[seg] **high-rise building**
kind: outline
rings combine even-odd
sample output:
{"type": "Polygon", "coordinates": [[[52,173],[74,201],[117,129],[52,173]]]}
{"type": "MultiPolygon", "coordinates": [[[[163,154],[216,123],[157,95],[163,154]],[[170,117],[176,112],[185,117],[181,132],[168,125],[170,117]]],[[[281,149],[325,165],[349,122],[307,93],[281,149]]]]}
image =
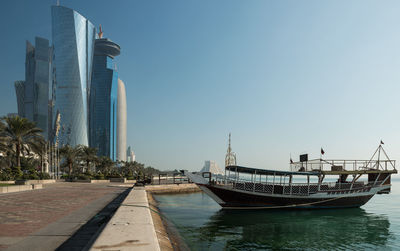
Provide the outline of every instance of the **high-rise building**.
{"type": "Polygon", "coordinates": [[[130,145],[127,150],[127,161],[130,162],[134,162],[135,160],[135,154],[132,149],[130,145]]]}
{"type": "Polygon", "coordinates": [[[99,38],[95,40],[92,80],[91,84],[90,93],[89,145],[98,149],[98,155],[103,156],[109,156],[113,161],[117,160],[117,127],[118,100],[118,74],[115,68],[114,61],[114,57],[120,55],[120,46],[108,39],[102,37],[102,31],[100,26],[99,38]]]}
{"type": "MultiPolygon", "coordinates": [[[[37,126],[43,129],[45,138],[51,141],[57,141],[60,146],[68,144],[74,146],[79,144],[92,146],[98,149],[99,155],[108,156],[114,160],[127,161],[126,144],[126,128],[127,114],[126,95],[124,83],[119,79],[114,62],[114,57],[120,54],[120,46],[108,39],[102,37],[101,26],[98,39],[96,39],[96,29],[92,23],[73,9],[57,5],[51,7],[52,23],[52,38],[53,44],[49,47],[49,41],[42,38],[35,38],[35,46],[28,42],[26,46],[26,73],[25,80],[14,82],[18,106],[18,114],[37,123],[37,126]]],[[[134,155],[131,150],[130,157],[134,160],[134,155]]]]}
{"type": "Polygon", "coordinates": [[[55,77],[55,104],[53,110],[53,114],[60,113],[60,127],[59,141],[61,145],[67,144],[74,146],[79,144],[88,145],[88,98],[90,94],[90,85],[91,81],[95,34],[95,27],[90,21],[74,10],[61,6],[51,6],[52,22],[52,36],[54,51],[53,66],[53,70],[55,77]]]}
{"type": "Polygon", "coordinates": [[[48,113],[49,107],[48,105],[49,101],[49,87],[52,80],[51,66],[52,62],[52,49],[49,45],[49,42],[46,38],[35,37],[35,47],[27,40],[26,47],[25,78],[25,81],[16,81],[15,85],[18,107],[18,112],[19,116],[24,117],[36,123],[37,127],[43,130],[43,135],[47,140],[49,131],[48,125],[49,121],[48,113]]]}
{"type": "Polygon", "coordinates": [[[124,150],[127,149],[127,112],[126,95],[125,86],[122,80],[118,79],[118,95],[117,118],[117,160],[123,161],[127,161],[127,152],[124,150]]]}
{"type": "Polygon", "coordinates": [[[14,83],[16,94],[18,111],[18,115],[21,117],[25,117],[24,102],[25,85],[25,81],[21,81],[23,80],[19,81],[15,81],[14,83]]]}

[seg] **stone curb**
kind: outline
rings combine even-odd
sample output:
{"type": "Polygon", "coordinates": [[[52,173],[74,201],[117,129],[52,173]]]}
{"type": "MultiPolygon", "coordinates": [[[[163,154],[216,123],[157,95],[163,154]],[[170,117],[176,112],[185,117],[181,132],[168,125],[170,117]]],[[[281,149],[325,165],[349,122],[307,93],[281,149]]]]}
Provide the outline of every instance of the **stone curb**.
{"type": "Polygon", "coordinates": [[[160,251],[159,245],[149,207],[146,191],[143,189],[136,188],[138,189],[132,189],[112,218],[101,233],[90,249],[91,251],[108,250],[134,250],[145,251],[149,250],[160,251]]]}
{"type": "Polygon", "coordinates": [[[31,185],[16,185],[4,186],[0,187],[0,194],[16,192],[27,191],[31,190],[42,189],[43,188],[42,184],[33,184],[31,185]]]}

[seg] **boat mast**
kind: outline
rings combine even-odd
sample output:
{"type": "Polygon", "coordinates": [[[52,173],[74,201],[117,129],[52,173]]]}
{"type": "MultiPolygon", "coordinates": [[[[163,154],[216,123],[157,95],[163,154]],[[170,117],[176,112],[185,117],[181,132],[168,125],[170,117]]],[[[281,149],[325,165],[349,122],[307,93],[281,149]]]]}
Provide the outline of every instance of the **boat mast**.
{"type": "Polygon", "coordinates": [[[382,145],[383,145],[383,142],[381,141],[378,147],[368,162],[366,162],[365,168],[368,168],[371,164],[371,167],[370,168],[378,170],[380,169],[385,170],[387,170],[387,162],[385,162],[385,167],[381,166],[380,162],[382,162],[381,157],[381,153],[382,151],[387,160],[393,168],[394,169],[396,170],[395,165],[395,161],[390,159],[387,154],[382,145]],[[375,161],[374,160],[375,156],[377,156],[377,160],[375,161]],[[374,161],[375,163],[373,166],[374,161]]]}

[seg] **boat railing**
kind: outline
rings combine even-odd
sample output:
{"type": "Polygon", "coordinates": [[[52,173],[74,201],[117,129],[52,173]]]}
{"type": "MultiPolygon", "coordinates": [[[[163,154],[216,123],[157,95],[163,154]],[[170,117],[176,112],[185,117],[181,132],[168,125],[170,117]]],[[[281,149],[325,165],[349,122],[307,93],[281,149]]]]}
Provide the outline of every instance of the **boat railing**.
{"type": "Polygon", "coordinates": [[[322,171],[349,171],[372,170],[390,170],[395,169],[395,160],[342,160],[314,159],[309,161],[299,162],[294,162],[290,164],[291,171],[317,171],[315,170],[322,171]]]}
{"type": "Polygon", "coordinates": [[[233,189],[241,190],[251,192],[255,192],[271,194],[298,195],[307,196],[319,192],[342,193],[349,193],[358,192],[363,190],[368,189],[376,185],[381,185],[381,182],[374,182],[376,181],[369,182],[365,181],[351,182],[334,182],[312,183],[284,183],[280,182],[276,183],[270,182],[252,182],[248,180],[238,180],[230,179],[226,180],[220,179],[213,179],[214,184],[223,186],[227,186],[233,189]]]}

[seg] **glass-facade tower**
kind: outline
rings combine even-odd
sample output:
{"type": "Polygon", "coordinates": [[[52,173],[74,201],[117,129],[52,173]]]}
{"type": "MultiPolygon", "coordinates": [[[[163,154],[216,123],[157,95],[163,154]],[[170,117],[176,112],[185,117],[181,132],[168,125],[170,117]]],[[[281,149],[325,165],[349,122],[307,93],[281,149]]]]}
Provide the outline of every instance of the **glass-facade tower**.
{"type": "Polygon", "coordinates": [[[18,114],[20,117],[24,117],[25,116],[24,103],[25,84],[25,83],[26,82],[22,80],[20,81],[15,81],[14,84],[15,89],[16,93],[17,103],[18,110],[18,114]]]}
{"type": "Polygon", "coordinates": [[[60,124],[61,127],[59,137],[59,141],[61,145],[67,144],[74,146],[79,144],[88,145],[88,99],[90,91],[95,35],[95,28],[93,24],[79,13],[71,9],[61,6],[51,6],[52,22],[52,37],[54,50],[53,65],[53,70],[55,78],[55,106],[53,110],[53,114],[59,112],[61,117],[60,124]]]}
{"type": "Polygon", "coordinates": [[[118,94],[118,75],[113,62],[114,57],[120,54],[120,46],[106,38],[102,38],[100,33],[100,38],[95,40],[95,49],[93,63],[93,69],[92,80],[90,90],[90,113],[89,126],[90,130],[89,135],[89,143],[90,147],[97,148],[99,156],[109,156],[114,162],[117,158],[117,114],[118,104],[117,100],[118,94]]]}
{"type": "Polygon", "coordinates": [[[49,90],[52,79],[51,69],[52,57],[52,49],[49,45],[49,41],[47,39],[36,37],[34,47],[28,40],[26,43],[25,79],[25,81],[15,81],[15,88],[17,97],[18,109],[18,115],[26,118],[36,123],[37,127],[43,130],[43,135],[47,140],[49,132],[49,118],[48,114],[49,106],[49,90]]]}

